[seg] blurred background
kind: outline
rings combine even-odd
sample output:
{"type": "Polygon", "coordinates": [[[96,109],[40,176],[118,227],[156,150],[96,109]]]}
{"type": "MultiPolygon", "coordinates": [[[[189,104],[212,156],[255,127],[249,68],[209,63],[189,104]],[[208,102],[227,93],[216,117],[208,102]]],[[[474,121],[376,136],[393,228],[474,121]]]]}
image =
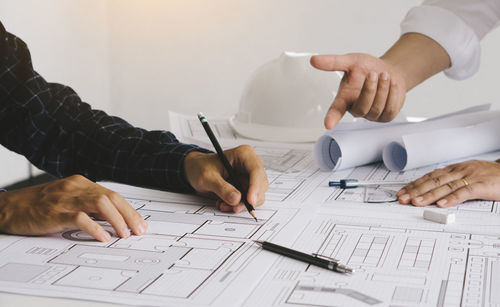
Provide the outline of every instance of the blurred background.
{"type": "MultiPolygon", "coordinates": [[[[8,31],[22,38],[30,48],[35,69],[50,82],[58,82],[71,86],[83,99],[94,107],[124,118],[133,124],[148,129],[168,129],[167,110],[191,114],[202,111],[210,116],[231,115],[237,111],[241,93],[250,74],[262,64],[277,57],[284,51],[334,53],[364,52],[379,56],[399,37],[399,24],[409,9],[419,4],[421,0],[393,0],[377,1],[355,0],[273,0],[134,0],[0,0],[0,20],[8,31]]],[[[500,107],[499,72],[500,64],[500,30],[488,34],[482,43],[482,66],[478,74],[466,81],[453,81],[440,74],[408,93],[404,110],[406,115],[427,117],[478,104],[493,103],[495,109],[500,107]]],[[[30,167],[23,157],[0,147],[0,187],[30,176],[30,167]]]]}

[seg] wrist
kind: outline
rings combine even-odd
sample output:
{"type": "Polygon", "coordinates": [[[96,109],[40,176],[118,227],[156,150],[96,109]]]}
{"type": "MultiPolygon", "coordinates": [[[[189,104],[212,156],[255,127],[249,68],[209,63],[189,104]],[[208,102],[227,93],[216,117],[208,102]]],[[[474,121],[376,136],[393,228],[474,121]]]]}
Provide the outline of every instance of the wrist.
{"type": "Polygon", "coordinates": [[[192,189],[193,187],[192,181],[191,183],[193,171],[197,170],[193,170],[193,166],[197,163],[196,162],[200,157],[205,155],[206,154],[198,151],[190,151],[185,157],[183,163],[183,174],[184,178],[189,185],[190,185],[192,189]]]}
{"type": "Polygon", "coordinates": [[[412,66],[408,63],[412,61],[410,54],[403,54],[391,48],[383,55],[379,58],[382,60],[394,69],[404,83],[404,87],[405,91],[408,91],[423,81],[418,79],[412,68],[412,66]]]}
{"type": "Polygon", "coordinates": [[[379,58],[387,64],[387,65],[391,67],[392,71],[393,72],[388,72],[391,74],[391,78],[395,76],[397,77],[397,81],[402,82],[404,87],[405,91],[409,90],[413,83],[415,82],[411,80],[411,74],[408,70],[406,66],[402,64],[402,60],[399,59],[390,55],[385,54],[379,58]]]}
{"type": "Polygon", "coordinates": [[[401,75],[405,81],[408,90],[409,90],[435,74],[440,72],[451,66],[451,62],[450,57],[443,47],[432,39],[422,34],[416,33],[408,33],[401,36],[399,40],[383,55],[380,58],[388,63],[396,69],[401,75]]]}

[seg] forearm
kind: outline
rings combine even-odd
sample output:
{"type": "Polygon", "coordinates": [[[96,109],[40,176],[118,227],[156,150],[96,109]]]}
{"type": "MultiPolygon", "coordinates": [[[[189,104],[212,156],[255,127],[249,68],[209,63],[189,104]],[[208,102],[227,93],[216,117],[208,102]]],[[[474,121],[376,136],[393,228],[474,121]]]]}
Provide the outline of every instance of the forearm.
{"type": "Polygon", "coordinates": [[[47,84],[39,77],[37,87],[43,89],[44,95],[38,95],[38,101],[21,105],[16,103],[19,99],[5,100],[2,109],[4,119],[0,124],[1,131],[0,136],[1,143],[8,148],[27,157],[34,165],[58,177],[65,177],[75,174],[80,174],[92,180],[108,180],[130,184],[180,191],[188,191],[190,187],[183,174],[183,160],[190,151],[205,151],[195,146],[179,143],[173,134],[166,131],[148,131],[131,125],[123,119],[109,115],[102,111],[93,109],[81,100],[70,88],[57,84],[47,84]],[[40,105],[44,106],[40,112],[40,105]]]}
{"type": "Polygon", "coordinates": [[[32,67],[30,53],[25,43],[5,30],[0,23],[0,85],[0,143],[9,149],[25,156],[35,165],[59,177],[64,177],[74,174],[81,174],[93,180],[111,180],[125,183],[177,190],[191,189],[184,176],[182,167],[185,156],[193,150],[204,151],[193,145],[180,144],[172,133],[165,131],[148,131],[132,126],[124,120],[93,109],[87,104],[68,86],[46,82],[32,67]]]}
{"type": "Polygon", "coordinates": [[[399,70],[406,82],[407,91],[411,89],[432,76],[450,67],[451,63],[448,53],[435,41],[424,35],[416,33],[406,33],[380,58],[389,63],[399,70]]]}

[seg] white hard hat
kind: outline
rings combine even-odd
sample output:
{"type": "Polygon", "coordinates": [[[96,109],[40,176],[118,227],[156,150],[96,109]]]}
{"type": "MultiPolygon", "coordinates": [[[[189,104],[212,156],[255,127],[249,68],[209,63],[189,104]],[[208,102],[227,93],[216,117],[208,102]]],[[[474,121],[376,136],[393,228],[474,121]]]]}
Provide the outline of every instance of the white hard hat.
{"type": "Polygon", "coordinates": [[[244,137],[262,140],[288,142],[312,142],[317,140],[325,131],[323,124],[326,113],[332,103],[341,80],[341,74],[336,72],[327,72],[318,70],[310,65],[310,57],[314,54],[285,52],[278,58],[258,68],[251,76],[241,98],[239,110],[230,120],[231,127],[239,134],[244,137]]]}

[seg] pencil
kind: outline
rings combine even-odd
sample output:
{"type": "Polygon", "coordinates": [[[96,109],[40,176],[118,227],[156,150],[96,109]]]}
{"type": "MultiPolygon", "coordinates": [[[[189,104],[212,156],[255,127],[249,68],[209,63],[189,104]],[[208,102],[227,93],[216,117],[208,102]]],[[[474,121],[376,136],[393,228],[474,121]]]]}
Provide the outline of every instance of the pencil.
{"type": "Polygon", "coordinates": [[[219,158],[229,175],[231,182],[241,194],[241,198],[246,208],[251,216],[257,221],[258,221],[256,216],[254,207],[248,202],[247,197],[247,193],[244,189],[237,176],[235,172],[224,153],[209,124],[205,116],[201,113],[202,112],[198,113],[198,117],[211,142],[215,149],[219,158]]]}

